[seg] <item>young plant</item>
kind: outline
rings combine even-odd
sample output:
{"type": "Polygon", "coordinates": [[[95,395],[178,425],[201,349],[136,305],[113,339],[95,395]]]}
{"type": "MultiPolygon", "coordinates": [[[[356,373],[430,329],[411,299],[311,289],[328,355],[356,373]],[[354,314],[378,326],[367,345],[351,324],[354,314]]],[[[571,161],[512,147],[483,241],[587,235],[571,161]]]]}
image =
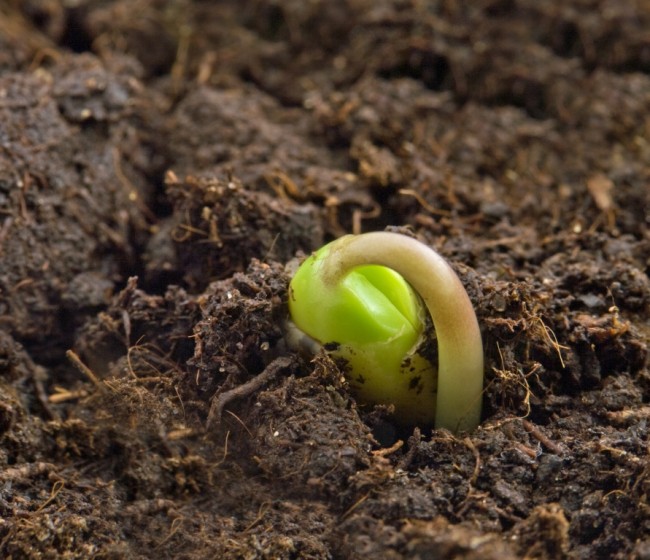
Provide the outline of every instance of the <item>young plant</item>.
{"type": "Polygon", "coordinates": [[[304,261],[295,274],[289,287],[289,311],[295,327],[322,345],[332,356],[345,360],[348,380],[360,402],[394,405],[396,421],[403,424],[432,425],[456,432],[474,430],[480,420],[483,379],[483,354],[481,337],[475,313],[468,296],[459,279],[445,260],[434,251],[416,240],[397,233],[375,232],[343,237],[323,247],[304,261]],[[438,363],[434,364],[417,351],[424,339],[425,319],[422,301],[429,311],[436,334],[438,363]]]}

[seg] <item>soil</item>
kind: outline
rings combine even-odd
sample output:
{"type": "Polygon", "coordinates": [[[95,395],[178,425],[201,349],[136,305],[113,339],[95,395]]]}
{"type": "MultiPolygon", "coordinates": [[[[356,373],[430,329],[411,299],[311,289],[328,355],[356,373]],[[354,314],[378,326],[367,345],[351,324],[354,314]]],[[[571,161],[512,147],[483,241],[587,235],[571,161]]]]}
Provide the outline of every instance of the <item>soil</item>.
{"type": "Polygon", "coordinates": [[[633,0],[430,0],[101,0],[0,1],[0,549],[1,558],[446,559],[649,559],[650,287],[650,4],[633,0]],[[337,364],[322,353],[310,360],[289,349],[283,339],[290,261],[345,233],[387,229],[412,234],[447,257],[465,285],[478,314],[487,355],[483,423],[474,433],[457,435],[426,427],[396,428],[386,410],[356,403],[337,364]]]}

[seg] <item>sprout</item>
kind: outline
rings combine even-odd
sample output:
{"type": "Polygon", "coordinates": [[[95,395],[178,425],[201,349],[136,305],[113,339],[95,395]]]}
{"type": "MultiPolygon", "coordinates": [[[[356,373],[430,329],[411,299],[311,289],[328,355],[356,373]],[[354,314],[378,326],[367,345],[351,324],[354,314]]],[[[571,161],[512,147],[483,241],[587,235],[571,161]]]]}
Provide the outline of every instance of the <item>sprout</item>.
{"type": "Polygon", "coordinates": [[[322,345],[334,357],[347,361],[347,377],[358,399],[363,402],[394,405],[396,421],[402,424],[434,425],[455,432],[474,430],[480,420],[483,379],[483,354],[481,337],[475,313],[468,296],[456,274],[442,257],[422,243],[401,234],[385,232],[376,232],[341,238],[325,246],[311,256],[300,266],[290,284],[289,307],[291,318],[298,329],[322,345]],[[417,292],[431,315],[436,334],[438,359],[437,367],[418,351],[424,337],[424,312],[417,292]]]}

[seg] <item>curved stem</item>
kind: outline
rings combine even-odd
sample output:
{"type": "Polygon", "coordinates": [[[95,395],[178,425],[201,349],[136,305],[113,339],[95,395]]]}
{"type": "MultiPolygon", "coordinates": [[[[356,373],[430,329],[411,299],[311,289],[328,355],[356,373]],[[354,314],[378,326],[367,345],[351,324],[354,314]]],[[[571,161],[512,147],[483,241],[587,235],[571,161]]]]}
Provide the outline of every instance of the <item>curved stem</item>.
{"type": "Polygon", "coordinates": [[[338,240],[322,267],[323,281],[327,284],[336,285],[354,268],[364,265],[379,265],[389,267],[403,276],[424,301],[432,318],[438,342],[438,388],[435,424],[437,428],[445,428],[455,433],[472,430],[477,427],[480,421],[483,380],[483,352],[481,335],[473,307],[461,282],[449,265],[438,253],[416,240],[400,234],[387,232],[373,232],[357,236],[347,236],[338,240]]]}

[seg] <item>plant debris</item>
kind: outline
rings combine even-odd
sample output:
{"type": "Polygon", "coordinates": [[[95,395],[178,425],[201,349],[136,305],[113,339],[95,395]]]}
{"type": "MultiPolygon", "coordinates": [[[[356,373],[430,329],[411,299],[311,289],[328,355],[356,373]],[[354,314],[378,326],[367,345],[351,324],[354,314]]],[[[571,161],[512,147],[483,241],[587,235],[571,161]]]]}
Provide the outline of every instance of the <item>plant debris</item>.
{"type": "Polygon", "coordinates": [[[641,2],[479,1],[475,2],[190,0],[25,1],[0,3],[0,555],[4,558],[172,558],[277,559],[386,558],[541,559],[648,558],[650,554],[649,454],[650,190],[648,7],[641,2]],[[455,437],[443,430],[405,430],[391,424],[388,408],[357,405],[338,365],[322,353],[310,361],[289,349],[282,338],[292,262],[339,235],[386,229],[408,232],[443,254],[457,271],[477,311],[487,357],[483,423],[476,432],[455,437]]]}

